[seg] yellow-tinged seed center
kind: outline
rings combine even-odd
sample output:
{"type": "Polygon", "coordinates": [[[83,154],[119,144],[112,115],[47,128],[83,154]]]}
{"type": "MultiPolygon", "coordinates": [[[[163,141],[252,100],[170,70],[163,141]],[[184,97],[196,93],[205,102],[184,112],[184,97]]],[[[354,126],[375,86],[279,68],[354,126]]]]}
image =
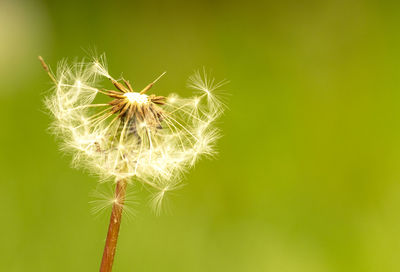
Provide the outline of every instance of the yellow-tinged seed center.
{"type": "Polygon", "coordinates": [[[148,97],[146,94],[141,94],[137,92],[128,92],[123,95],[128,99],[130,103],[145,104],[149,102],[148,97]]]}

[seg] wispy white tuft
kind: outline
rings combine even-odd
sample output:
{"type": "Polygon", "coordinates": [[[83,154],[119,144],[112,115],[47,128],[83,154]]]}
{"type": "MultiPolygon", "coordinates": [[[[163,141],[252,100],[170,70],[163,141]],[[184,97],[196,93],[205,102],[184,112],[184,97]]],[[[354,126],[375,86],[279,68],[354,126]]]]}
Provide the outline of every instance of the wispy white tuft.
{"type": "MultiPolygon", "coordinates": [[[[79,62],[69,65],[65,62],[60,63],[55,76],[56,82],[53,94],[47,98],[46,103],[54,117],[53,128],[63,141],[63,148],[70,151],[73,155],[73,162],[75,166],[84,167],[97,174],[104,180],[111,179],[117,181],[121,179],[128,179],[134,182],[140,182],[158,192],[153,195],[152,201],[154,209],[159,211],[163,199],[166,193],[178,187],[184,173],[195,164],[198,159],[205,155],[213,156],[215,142],[219,137],[218,129],[213,125],[217,118],[223,113],[224,106],[216,94],[217,89],[222,86],[225,82],[216,82],[205,73],[197,72],[189,78],[188,86],[196,91],[196,95],[185,98],[181,97],[176,94],[171,94],[165,98],[165,103],[159,105],[161,114],[159,118],[160,125],[155,128],[154,124],[147,124],[145,120],[136,119],[134,125],[118,117],[118,113],[111,113],[110,99],[99,86],[100,81],[104,79],[116,81],[109,73],[104,56],[89,62],[79,62]]],[[[130,103],[144,104],[152,96],[136,92],[124,93],[130,103]]]]}

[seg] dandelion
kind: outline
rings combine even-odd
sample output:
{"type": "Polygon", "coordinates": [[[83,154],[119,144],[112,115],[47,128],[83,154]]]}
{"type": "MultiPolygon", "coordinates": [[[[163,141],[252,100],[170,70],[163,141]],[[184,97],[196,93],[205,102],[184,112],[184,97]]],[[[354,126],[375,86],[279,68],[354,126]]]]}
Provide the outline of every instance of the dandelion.
{"type": "Polygon", "coordinates": [[[114,199],[108,202],[112,205],[112,212],[100,271],[111,271],[125,199],[127,185],[136,182],[141,183],[155,191],[151,202],[155,212],[159,213],[164,198],[167,193],[179,187],[183,174],[194,165],[201,156],[213,156],[215,142],[219,137],[219,131],[213,124],[223,111],[224,105],[216,94],[218,88],[226,82],[215,83],[214,79],[208,77],[206,72],[197,72],[189,78],[188,86],[197,92],[193,97],[183,98],[175,94],[163,96],[148,93],[165,72],[144,88],[136,90],[126,79],[117,80],[109,74],[104,56],[88,62],[77,62],[71,65],[61,62],[58,66],[56,75],[52,73],[41,57],[38,58],[54,84],[54,92],[44,101],[54,117],[52,128],[63,140],[63,149],[73,154],[73,166],[83,167],[96,174],[104,181],[111,180],[116,184],[114,199]],[[109,89],[98,88],[103,78],[109,80],[114,87],[109,89]]]}

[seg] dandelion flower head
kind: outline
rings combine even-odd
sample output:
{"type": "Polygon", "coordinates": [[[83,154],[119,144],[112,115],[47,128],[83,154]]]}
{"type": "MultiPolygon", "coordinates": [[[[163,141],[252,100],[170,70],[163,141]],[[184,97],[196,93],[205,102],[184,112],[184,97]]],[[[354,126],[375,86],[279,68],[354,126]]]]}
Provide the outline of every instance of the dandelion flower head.
{"type": "Polygon", "coordinates": [[[150,89],[163,74],[145,87],[137,90],[125,79],[118,80],[110,76],[104,56],[91,61],[68,64],[64,62],[60,63],[54,76],[54,91],[46,100],[46,104],[54,117],[53,128],[63,141],[63,148],[71,152],[74,166],[82,166],[106,180],[111,179],[117,181],[122,179],[140,182],[157,190],[154,200],[157,206],[165,192],[177,187],[184,173],[203,155],[209,156],[214,154],[215,141],[219,136],[219,132],[214,123],[223,111],[224,105],[215,93],[225,82],[216,83],[205,71],[196,73],[189,78],[187,86],[195,90],[195,94],[185,99],[173,93],[165,97],[150,93],[150,89]],[[104,79],[111,82],[109,89],[99,88],[104,79]],[[104,102],[95,102],[102,99],[104,102]]]}

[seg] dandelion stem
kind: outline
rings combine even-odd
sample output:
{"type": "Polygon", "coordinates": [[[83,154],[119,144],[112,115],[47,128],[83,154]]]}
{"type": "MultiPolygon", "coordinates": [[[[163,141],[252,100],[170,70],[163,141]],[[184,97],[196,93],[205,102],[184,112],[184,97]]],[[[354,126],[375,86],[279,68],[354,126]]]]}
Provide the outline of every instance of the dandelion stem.
{"type": "Polygon", "coordinates": [[[127,181],[124,179],[120,179],[117,183],[115,191],[115,195],[108,231],[102,259],[100,270],[100,272],[111,272],[115,254],[118,237],[121,221],[126,192],[127,181]]]}

